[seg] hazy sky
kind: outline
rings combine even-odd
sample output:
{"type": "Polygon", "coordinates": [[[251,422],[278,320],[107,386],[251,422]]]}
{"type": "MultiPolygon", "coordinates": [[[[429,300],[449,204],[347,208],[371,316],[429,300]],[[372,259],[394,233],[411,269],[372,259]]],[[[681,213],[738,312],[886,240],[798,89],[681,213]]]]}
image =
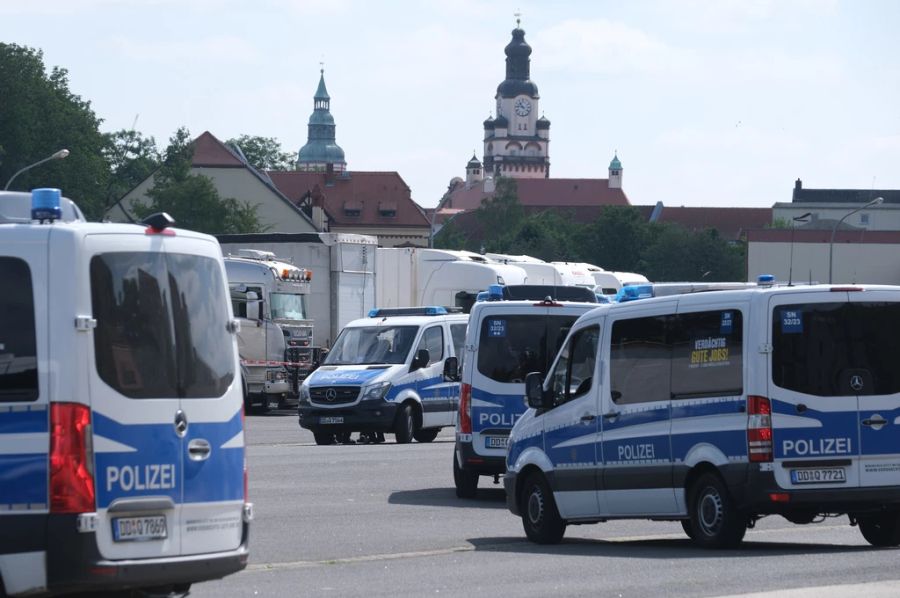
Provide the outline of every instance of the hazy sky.
{"type": "Polygon", "coordinates": [[[223,141],[241,134],[275,137],[292,154],[304,145],[322,60],[340,147],[344,148],[350,170],[398,171],[421,206],[435,206],[453,176],[461,176],[474,149],[482,158],[483,120],[493,111],[496,87],[505,78],[504,53],[518,10],[531,48],[531,78],[539,87],[542,111],[550,121],[551,174],[555,177],[604,177],[616,149],[623,165],[623,186],[632,204],[767,206],[789,200],[796,177],[808,188],[900,188],[900,7],[896,0],[664,0],[559,2],[520,0],[413,2],[357,0],[0,0],[0,40],[42,49],[46,65],[68,68],[71,90],[88,100],[108,131],[134,127],[163,146],[178,127],[186,125],[195,137],[207,130],[223,141]]]}

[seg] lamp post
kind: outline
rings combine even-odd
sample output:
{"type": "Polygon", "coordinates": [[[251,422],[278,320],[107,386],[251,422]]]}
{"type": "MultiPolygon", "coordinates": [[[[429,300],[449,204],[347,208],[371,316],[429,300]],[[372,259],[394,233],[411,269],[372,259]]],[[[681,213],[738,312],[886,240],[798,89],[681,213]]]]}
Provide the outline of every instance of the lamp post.
{"type": "Polygon", "coordinates": [[[12,175],[5,185],[4,190],[8,190],[14,179],[20,174],[24,172],[48,161],[62,159],[66,158],[70,153],[68,149],[62,149],[45,158],[27,166],[21,169],[12,175]]]}
{"type": "Polygon", "coordinates": [[[794,230],[797,222],[805,222],[811,215],[810,211],[805,214],[792,218],[791,229],[790,251],[789,268],[789,277],[788,286],[792,286],[792,271],[793,259],[794,237],[794,230]]]}
{"type": "Polygon", "coordinates": [[[832,284],[833,264],[833,243],[836,231],[842,222],[848,217],[867,208],[880,204],[884,201],[882,197],[877,197],[866,204],[845,214],[833,227],[829,245],[829,284],[832,284]]]}

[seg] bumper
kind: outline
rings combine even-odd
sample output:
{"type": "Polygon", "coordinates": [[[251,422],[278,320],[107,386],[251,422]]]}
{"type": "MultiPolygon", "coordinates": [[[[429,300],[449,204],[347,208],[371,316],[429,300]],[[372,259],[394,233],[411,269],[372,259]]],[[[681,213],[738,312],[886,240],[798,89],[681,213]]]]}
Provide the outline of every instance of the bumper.
{"type": "Polygon", "coordinates": [[[506,470],[506,461],[505,456],[487,456],[478,454],[475,450],[472,442],[467,442],[457,441],[455,447],[458,462],[464,470],[478,473],[480,475],[492,475],[503,474],[506,470]]]}
{"type": "Polygon", "coordinates": [[[75,532],[77,515],[54,515],[48,519],[48,537],[53,538],[47,549],[48,577],[48,589],[54,593],[155,587],[188,584],[220,578],[245,569],[249,556],[249,523],[244,521],[240,547],[231,551],[173,557],[111,561],[103,558],[98,551],[94,534],[75,532]]]}
{"type": "Polygon", "coordinates": [[[326,430],[336,432],[351,431],[379,431],[386,432],[392,430],[398,406],[397,404],[380,400],[362,401],[362,402],[342,408],[323,408],[308,404],[301,404],[298,409],[299,413],[299,423],[302,428],[317,432],[326,430]],[[342,418],[341,423],[321,423],[322,417],[327,418],[342,418]]]}

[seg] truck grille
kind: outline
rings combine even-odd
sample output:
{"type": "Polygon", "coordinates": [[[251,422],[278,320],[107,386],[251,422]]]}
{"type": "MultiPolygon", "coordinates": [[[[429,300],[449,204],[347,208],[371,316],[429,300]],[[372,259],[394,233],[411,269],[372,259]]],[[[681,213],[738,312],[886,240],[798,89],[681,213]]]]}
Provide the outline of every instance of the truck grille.
{"type": "Polygon", "coordinates": [[[360,386],[330,386],[326,387],[310,387],[310,396],[311,402],[323,405],[334,405],[352,403],[358,398],[360,391],[360,386]]]}

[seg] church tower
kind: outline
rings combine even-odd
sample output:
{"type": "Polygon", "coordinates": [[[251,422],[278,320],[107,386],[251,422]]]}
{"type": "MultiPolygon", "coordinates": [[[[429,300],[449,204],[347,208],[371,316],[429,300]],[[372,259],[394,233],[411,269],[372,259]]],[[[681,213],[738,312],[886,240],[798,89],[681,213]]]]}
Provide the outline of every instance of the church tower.
{"type": "Polygon", "coordinates": [[[617,156],[617,151],[609,165],[608,172],[609,170],[608,187],[611,188],[615,188],[622,189],[622,165],[617,156]]]}
{"type": "Polygon", "coordinates": [[[473,156],[467,164],[466,169],[466,188],[470,188],[484,179],[484,171],[481,163],[473,152],[473,156]]]}
{"type": "Polygon", "coordinates": [[[512,39],[505,49],[506,59],[506,79],[498,86],[496,96],[496,117],[489,117],[484,123],[484,170],[486,174],[523,178],[549,178],[549,133],[550,121],[540,114],[538,86],[530,80],[530,55],[533,49],[524,41],[525,31],[521,29],[517,19],[517,27],[512,32],[512,39]]]}
{"type": "Polygon", "coordinates": [[[346,172],[346,164],[344,151],[336,144],[335,131],[336,127],[333,117],[330,112],[330,97],[327,92],[324,80],[324,68],[320,72],[320,81],[314,97],[314,111],[308,121],[308,142],[298,151],[297,170],[311,172],[326,172],[338,174],[346,172]]]}

